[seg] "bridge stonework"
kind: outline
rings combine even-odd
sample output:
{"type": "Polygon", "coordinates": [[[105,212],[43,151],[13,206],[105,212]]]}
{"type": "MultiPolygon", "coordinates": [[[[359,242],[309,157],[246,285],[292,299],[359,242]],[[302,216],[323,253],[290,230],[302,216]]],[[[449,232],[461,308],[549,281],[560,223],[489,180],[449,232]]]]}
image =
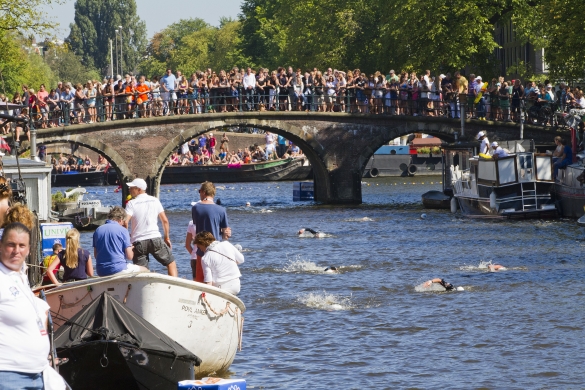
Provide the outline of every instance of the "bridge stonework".
{"type": "MultiPolygon", "coordinates": [[[[242,113],[202,114],[115,121],[40,130],[36,133],[38,142],[47,144],[67,142],[79,144],[104,155],[116,170],[123,183],[137,176],[146,179],[149,184],[149,194],[158,195],[161,175],[172,152],[185,142],[211,130],[220,131],[229,127],[254,127],[280,134],[297,144],[307,156],[313,168],[315,185],[315,200],[326,203],[362,203],[361,188],[362,173],[369,159],[378,148],[397,137],[416,132],[428,133],[450,143],[457,138],[470,141],[479,130],[487,131],[491,140],[519,139],[519,130],[516,124],[494,122],[466,121],[464,137],[460,135],[460,121],[445,118],[371,115],[352,115],[341,113],[269,112],[246,112],[242,113]]],[[[557,132],[531,126],[525,126],[525,138],[535,139],[536,143],[550,143],[557,132]]],[[[127,188],[123,185],[123,196],[127,195],[127,188]]]]}

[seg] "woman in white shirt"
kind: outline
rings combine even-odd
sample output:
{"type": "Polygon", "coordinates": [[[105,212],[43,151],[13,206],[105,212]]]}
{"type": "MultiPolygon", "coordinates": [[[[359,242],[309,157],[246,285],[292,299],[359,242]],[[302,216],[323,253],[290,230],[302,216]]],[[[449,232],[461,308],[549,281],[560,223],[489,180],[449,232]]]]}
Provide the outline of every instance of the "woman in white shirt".
{"type": "Polygon", "coordinates": [[[13,223],[6,226],[0,243],[0,352],[0,389],[21,389],[44,390],[43,371],[49,368],[48,356],[50,348],[49,339],[46,328],[47,313],[49,309],[47,303],[34,296],[31,290],[23,267],[30,250],[30,230],[21,223],[13,223]]]}
{"type": "Polygon", "coordinates": [[[240,280],[241,274],[237,265],[244,262],[244,257],[241,252],[237,249],[228,241],[216,241],[212,233],[204,231],[198,233],[195,238],[195,243],[200,250],[204,252],[201,262],[204,276],[204,283],[209,284],[233,294],[236,295],[240,292],[240,280]]]}

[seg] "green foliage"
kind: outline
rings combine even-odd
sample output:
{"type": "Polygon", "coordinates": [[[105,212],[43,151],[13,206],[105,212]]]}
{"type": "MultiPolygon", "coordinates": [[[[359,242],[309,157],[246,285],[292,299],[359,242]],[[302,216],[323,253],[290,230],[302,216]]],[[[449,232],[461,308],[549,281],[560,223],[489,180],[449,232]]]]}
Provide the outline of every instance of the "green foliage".
{"type": "Polygon", "coordinates": [[[70,51],[67,45],[64,45],[60,47],[52,47],[46,52],[45,59],[46,62],[53,72],[57,81],[71,82],[72,84],[85,83],[89,80],[100,80],[100,75],[98,71],[92,68],[83,65],[80,58],[70,51]]]}
{"type": "Polygon", "coordinates": [[[242,39],[240,22],[223,18],[220,22],[220,27],[212,27],[201,19],[192,19],[182,20],[169,26],[152,37],[147,48],[147,57],[140,65],[140,72],[150,77],[164,74],[167,67],[175,70],[180,70],[185,74],[211,67],[215,69],[229,69],[235,65],[240,66],[250,65],[250,61],[242,53],[241,45],[242,39]]]}
{"type": "Polygon", "coordinates": [[[122,57],[120,61],[123,72],[135,71],[146,49],[146,25],[138,16],[135,0],[77,0],[75,4],[75,23],[71,24],[71,30],[67,41],[70,45],[72,51],[82,59],[82,64],[90,69],[95,68],[104,74],[109,70],[110,60],[110,38],[115,46],[115,40],[118,39],[118,47],[122,45],[122,57]],[[120,33],[116,34],[118,27],[122,26],[120,33]]]}
{"type": "Polygon", "coordinates": [[[21,33],[32,32],[40,33],[49,31],[55,28],[54,23],[45,19],[43,12],[43,5],[59,4],[63,2],[60,0],[30,0],[24,1],[4,0],[0,0],[0,32],[4,33],[17,31],[21,33]]]}
{"type": "Polygon", "coordinates": [[[0,35],[0,67],[3,83],[3,87],[9,97],[10,97],[17,91],[21,92],[21,86],[25,84],[37,90],[40,84],[44,84],[49,88],[56,84],[55,77],[49,66],[45,63],[40,55],[33,53],[29,54],[24,48],[27,42],[16,33],[4,33],[0,35]]]}

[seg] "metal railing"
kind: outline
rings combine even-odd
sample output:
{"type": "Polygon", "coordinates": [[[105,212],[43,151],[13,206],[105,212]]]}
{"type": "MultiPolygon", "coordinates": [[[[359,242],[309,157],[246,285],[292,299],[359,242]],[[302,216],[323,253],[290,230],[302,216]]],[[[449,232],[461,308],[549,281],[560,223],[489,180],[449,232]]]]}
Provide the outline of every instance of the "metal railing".
{"type": "Polygon", "coordinates": [[[113,96],[97,96],[94,104],[87,104],[87,100],[62,101],[41,110],[30,107],[30,125],[39,128],[76,124],[151,117],[190,114],[255,111],[293,111],[355,113],[379,115],[399,115],[460,118],[462,109],[466,118],[520,123],[523,110],[528,124],[562,127],[566,125],[562,118],[568,107],[563,107],[557,103],[526,99],[501,98],[487,95],[476,102],[475,97],[453,93],[446,94],[429,91],[418,91],[395,89],[369,89],[343,88],[333,89],[311,86],[301,91],[295,88],[249,89],[228,87],[198,90],[191,92],[175,91],[167,92],[151,91],[142,93],[138,92],[130,94],[124,93],[113,96]]]}

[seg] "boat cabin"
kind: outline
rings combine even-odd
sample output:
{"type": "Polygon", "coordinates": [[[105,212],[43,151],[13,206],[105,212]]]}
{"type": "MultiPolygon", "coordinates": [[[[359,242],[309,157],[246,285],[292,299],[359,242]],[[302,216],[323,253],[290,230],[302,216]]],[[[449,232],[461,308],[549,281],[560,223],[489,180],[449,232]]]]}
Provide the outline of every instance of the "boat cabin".
{"type": "Polygon", "coordinates": [[[16,198],[26,199],[26,203],[30,210],[37,213],[40,222],[44,222],[49,221],[50,217],[51,192],[51,173],[52,167],[44,162],[23,158],[19,158],[17,163],[15,156],[1,156],[2,168],[2,173],[10,182],[16,198]],[[19,180],[19,166],[22,181],[19,180]]]}

